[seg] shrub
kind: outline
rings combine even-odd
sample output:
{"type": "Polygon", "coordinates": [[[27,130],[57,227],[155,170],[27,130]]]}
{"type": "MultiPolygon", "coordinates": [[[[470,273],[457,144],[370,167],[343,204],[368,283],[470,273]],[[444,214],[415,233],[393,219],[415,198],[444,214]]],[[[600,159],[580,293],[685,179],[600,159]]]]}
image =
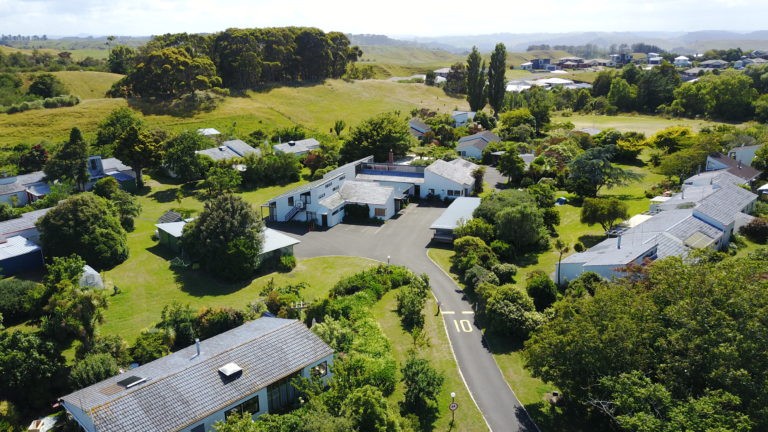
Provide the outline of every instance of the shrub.
{"type": "Polygon", "coordinates": [[[426,291],[420,285],[408,285],[400,289],[396,296],[397,302],[397,312],[400,317],[403,327],[409,331],[416,329],[422,329],[424,325],[424,315],[423,311],[426,301],[426,291]]]}
{"type": "Polygon", "coordinates": [[[206,308],[199,313],[195,320],[196,334],[199,338],[204,339],[214,336],[242,325],[248,318],[246,314],[242,311],[230,308],[222,308],[216,309],[210,308],[206,308]]]}
{"type": "Polygon", "coordinates": [[[501,263],[492,267],[492,272],[496,275],[498,279],[501,284],[511,283],[515,283],[514,277],[517,273],[518,269],[515,265],[507,263],[501,263]]]}
{"type": "Polygon", "coordinates": [[[69,376],[70,383],[73,389],[80,389],[91,385],[118,374],[120,372],[119,367],[115,359],[108,354],[91,354],[76,363],[72,369],[69,376]]]}
{"type": "Polygon", "coordinates": [[[167,342],[167,335],[161,331],[145,331],[140,334],[135,343],[130,349],[130,353],[133,360],[141,364],[147,363],[154,360],[162,357],[170,353],[169,346],[167,342]]]}
{"type": "Polygon", "coordinates": [[[45,290],[43,286],[37,283],[30,281],[20,280],[13,278],[0,279],[0,313],[4,318],[6,324],[14,324],[37,316],[41,313],[41,309],[45,294],[45,290]]]}
{"type": "Polygon", "coordinates": [[[535,271],[528,275],[526,286],[527,293],[532,297],[537,310],[541,311],[547,308],[553,304],[557,298],[557,288],[554,282],[544,273],[540,271],[535,271]]]}
{"type": "Polygon", "coordinates": [[[489,330],[500,335],[507,335],[526,340],[531,332],[544,322],[543,316],[535,310],[533,301],[523,290],[512,285],[505,285],[493,291],[487,301],[486,308],[486,315],[489,330]]]}
{"type": "Polygon", "coordinates": [[[295,256],[291,255],[282,255],[279,260],[278,270],[281,272],[289,272],[295,268],[297,264],[295,256]]]}
{"type": "Polygon", "coordinates": [[[474,265],[480,265],[484,267],[490,268],[499,261],[493,251],[482,239],[470,236],[466,236],[454,240],[454,248],[455,254],[452,258],[453,264],[461,275],[474,265]]]}
{"type": "Polygon", "coordinates": [[[481,283],[489,283],[495,285],[499,285],[499,279],[493,272],[479,265],[475,265],[465,272],[463,280],[465,285],[468,290],[473,291],[481,283]]]}
{"type": "Polygon", "coordinates": [[[585,251],[586,249],[585,245],[582,242],[578,241],[580,242],[576,242],[573,247],[575,252],[579,253],[585,251]]]}
{"type": "Polygon", "coordinates": [[[768,239],[768,218],[759,217],[754,219],[746,225],[740,228],[740,233],[756,243],[765,244],[768,239]]]}

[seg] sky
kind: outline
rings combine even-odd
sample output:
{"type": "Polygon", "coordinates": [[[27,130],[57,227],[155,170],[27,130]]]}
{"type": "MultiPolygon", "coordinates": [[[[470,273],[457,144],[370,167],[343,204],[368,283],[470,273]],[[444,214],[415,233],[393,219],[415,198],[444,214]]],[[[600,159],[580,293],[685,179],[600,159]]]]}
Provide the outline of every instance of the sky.
{"type": "Polygon", "coordinates": [[[177,32],[210,33],[234,27],[311,26],[327,31],[341,31],[346,33],[385,34],[391,36],[426,36],[471,35],[502,33],[555,33],[575,31],[665,31],[730,30],[743,32],[767,29],[768,0],[551,0],[521,1],[509,0],[459,1],[389,0],[377,2],[362,0],[109,0],[0,0],[0,33],[7,34],[67,36],[90,35],[143,36],[177,32]]]}

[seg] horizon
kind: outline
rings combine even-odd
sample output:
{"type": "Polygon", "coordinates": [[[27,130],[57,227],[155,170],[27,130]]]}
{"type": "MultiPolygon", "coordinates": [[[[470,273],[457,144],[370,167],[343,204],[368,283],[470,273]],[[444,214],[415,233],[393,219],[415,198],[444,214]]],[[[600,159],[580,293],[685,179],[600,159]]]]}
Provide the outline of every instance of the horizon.
{"type": "Polygon", "coordinates": [[[231,28],[305,26],[353,34],[375,34],[398,38],[460,37],[501,34],[564,34],[578,32],[622,33],[645,32],[686,33],[700,31],[722,31],[743,34],[767,29],[763,17],[768,15],[768,2],[754,0],[649,0],[639,5],[630,0],[591,0],[587,1],[545,0],[536,4],[515,5],[498,0],[488,0],[478,12],[478,17],[471,16],[471,10],[456,8],[446,5],[439,8],[423,3],[414,3],[403,0],[391,0],[384,5],[363,10],[353,0],[330,0],[323,2],[308,0],[290,0],[276,8],[269,0],[234,0],[211,7],[210,3],[202,0],[131,0],[115,0],[109,3],[97,0],[0,0],[0,16],[5,17],[1,34],[45,35],[58,38],[81,35],[100,36],[115,35],[141,37],[170,33],[213,33],[231,28]],[[733,30],[711,30],[729,27],[738,28],[733,30]]]}

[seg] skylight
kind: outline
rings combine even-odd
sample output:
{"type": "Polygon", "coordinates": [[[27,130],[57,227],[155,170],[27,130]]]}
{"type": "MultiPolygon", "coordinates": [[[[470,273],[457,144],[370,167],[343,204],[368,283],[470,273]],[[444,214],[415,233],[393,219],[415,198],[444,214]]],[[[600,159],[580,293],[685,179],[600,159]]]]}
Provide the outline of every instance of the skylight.
{"type": "Polygon", "coordinates": [[[233,362],[232,362],[225,365],[218,369],[219,373],[228,378],[242,371],[242,369],[240,366],[233,362]]]}

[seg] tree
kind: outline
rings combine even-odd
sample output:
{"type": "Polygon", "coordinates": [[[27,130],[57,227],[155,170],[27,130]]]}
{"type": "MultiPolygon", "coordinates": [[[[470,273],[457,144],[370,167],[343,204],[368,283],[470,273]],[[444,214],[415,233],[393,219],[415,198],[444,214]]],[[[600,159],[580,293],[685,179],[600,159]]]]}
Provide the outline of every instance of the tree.
{"type": "Polygon", "coordinates": [[[473,46],[471,53],[467,56],[467,82],[466,86],[467,90],[467,100],[469,103],[471,111],[481,111],[485,105],[485,65],[476,46],[473,46]]]}
{"type": "Polygon", "coordinates": [[[411,146],[412,140],[406,120],[394,111],[380,114],[366,120],[356,127],[352,128],[341,150],[341,159],[347,163],[370,155],[374,155],[374,160],[379,162],[388,161],[390,149],[396,158],[404,157],[411,146]]]}
{"type": "Polygon", "coordinates": [[[40,144],[36,144],[19,156],[19,168],[24,172],[32,172],[41,170],[46,164],[49,158],[48,151],[40,144]]]}
{"type": "Polygon", "coordinates": [[[88,156],[88,146],[84,139],[79,129],[75,127],[70,132],[70,138],[53,156],[46,164],[44,169],[45,175],[51,179],[60,180],[68,179],[74,181],[81,190],[89,179],[86,165],[88,156]]]}
{"type": "Polygon", "coordinates": [[[560,277],[560,266],[563,254],[568,253],[570,249],[569,245],[562,240],[563,239],[558,238],[555,242],[555,248],[558,253],[558,257],[557,276],[556,275],[557,281],[557,286],[560,286],[561,282],[560,277]]]}
{"type": "Polygon", "coordinates": [[[768,170],[768,145],[763,144],[760,148],[756,151],[755,156],[752,162],[752,166],[756,169],[764,171],[768,170]]]}
{"type": "Polygon", "coordinates": [[[134,224],[134,218],[138,216],[141,212],[142,208],[136,197],[120,189],[117,180],[110,176],[99,179],[93,186],[93,193],[109,201],[114,207],[117,212],[121,225],[127,232],[133,230],[134,224]]]}
{"type": "Polygon", "coordinates": [[[207,172],[204,180],[201,185],[206,189],[209,197],[213,197],[225,193],[232,193],[240,184],[242,180],[238,171],[235,170],[228,166],[213,165],[207,172]]]}
{"type": "Polygon", "coordinates": [[[53,75],[49,73],[45,73],[43,74],[38,74],[33,78],[28,90],[28,93],[43,98],[50,98],[65,94],[66,94],[67,90],[63,83],[53,75]]]}
{"type": "Polygon", "coordinates": [[[651,144],[656,148],[664,151],[668,153],[673,153],[692,145],[695,134],[689,127],[677,126],[673,126],[662,130],[654,134],[649,140],[651,144]]]}
{"type": "Polygon", "coordinates": [[[342,406],[342,414],[351,420],[355,428],[354,430],[378,432],[394,432],[399,429],[395,419],[390,411],[387,401],[384,397],[379,389],[369,385],[354,389],[347,397],[342,406]]]}
{"type": "Polygon", "coordinates": [[[671,103],[674,96],[674,90],[680,85],[681,79],[674,66],[665,61],[661,65],[650,70],[641,72],[637,85],[638,87],[637,98],[638,108],[648,112],[656,112],[657,108],[662,105],[671,103]]]}
{"type": "Polygon", "coordinates": [[[467,94],[467,73],[465,65],[463,63],[457,62],[450,67],[444,86],[444,91],[449,94],[467,94]]]}
{"type": "Polygon", "coordinates": [[[426,359],[416,357],[414,354],[410,354],[401,371],[402,375],[402,381],[405,386],[405,392],[403,404],[406,412],[418,413],[423,414],[436,405],[438,396],[445,380],[444,375],[432,367],[426,359]]]}
{"type": "Polygon", "coordinates": [[[170,353],[169,347],[166,342],[167,336],[164,332],[158,331],[144,331],[137,337],[135,344],[129,349],[132,360],[140,364],[144,364],[167,355],[170,353]]]}
{"type": "Polygon", "coordinates": [[[547,274],[541,271],[534,271],[527,276],[526,285],[526,292],[533,300],[536,310],[543,311],[552,305],[557,299],[557,287],[547,274]]]}
{"type": "Polygon", "coordinates": [[[128,257],[127,234],[120,224],[115,210],[110,207],[106,200],[91,193],[83,193],[69,198],[52,209],[36,223],[44,251],[47,256],[52,257],[69,255],[74,253],[79,254],[92,266],[99,269],[112,267],[122,262],[128,257]]]}
{"type": "Polygon", "coordinates": [[[630,170],[623,169],[611,163],[610,160],[614,152],[614,146],[590,148],[572,160],[568,165],[569,173],[566,183],[566,190],[583,197],[596,197],[602,187],[610,188],[620,185],[624,185],[638,180],[643,176],[630,170]]]}
{"type": "Polygon", "coordinates": [[[222,81],[216,73],[216,68],[212,61],[206,56],[193,56],[186,50],[180,47],[170,47],[152,51],[137,57],[135,66],[132,72],[113,86],[128,88],[128,94],[143,98],[155,98],[161,100],[169,100],[199,90],[206,90],[216,87],[221,87],[222,81]]]}
{"type": "Polygon", "coordinates": [[[134,111],[127,107],[114,109],[98,126],[95,145],[101,149],[103,153],[110,154],[114,151],[113,147],[117,144],[120,139],[128,130],[132,126],[143,130],[144,123],[143,119],[134,111]]]}
{"type": "Polygon", "coordinates": [[[473,192],[477,195],[483,192],[484,174],[485,176],[486,168],[483,166],[479,166],[473,170],[471,174],[474,180],[474,188],[473,192]]]}
{"type": "Polygon", "coordinates": [[[764,123],[768,123],[768,94],[762,94],[753,102],[753,106],[755,111],[755,119],[760,122],[764,123]]]}
{"type": "Polygon", "coordinates": [[[113,357],[108,354],[93,354],[87,356],[81,360],[76,362],[70,373],[69,381],[72,388],[76,390],[84,388],[120,373],[119,366],[113,357]]]}
{"type": "Polygon", "coordinates": [[[550,122],[550,110],[552,109],[553,105],[549,92],[541,87],[534,87],[524,93],[526,101],[526,105],[535,119],[535,131],[538,134],[542,128],[550,122]]]}
{"type": "Polygon", "coordinates": [[[541,212],[533,205],[529,203],[522,203],[513,207],[507,208],[498,213],[496,217],[495,229],[497,238],[500,240],[510,244],[514,249],[514,253],[522,253],[542,248],[546,246],[548,238],[548,233],[545,226],[541,212]]]}
{"type": "Polygon", "coordinates": [[[345,121],[340,119],[335,121],[333,126],[331,130],[335,133],[338,138],[341,134],[346,127],[347,126],[345,121]]]}
{"type": "Polygon", "coordinates": [[[173,137],[164,143],[163,160],[163,166],[184,182],[194,181],[203,178],[208,167],[204,156],[196,154],[196,151],[205,149],[211,145],[210,140],[194,131],[189,130],[173,137]]]}
{"type": "Polygon", "coordinates": [[[160,143],[153,134],[132,124],[119,139],[115,151],[116,156],[131,167],[136,174],[136,186],[138,190],[142,190],[144,186],[143,176],[142,173],[144,169],[157,165],[159,163],[161,152],[161,147],[160,143]]]}
{"type": "Polygon", "coordinates": [[[607,70],[598,73],[593,83],[591,91],[591,95],[594,97],[607,96],[610,90],[611,85],[614,77],[614,72],[607,70]]]}
{"type": "Polygon", "coordinates": [[[36,334],[17,331],[5,331],[0,333],[0,373],[3,378],[0,382],[0,399],[11,401],[14,405],[28,409],[41,409],[47,406],[54,399],[55,395],[64,390],[61,385],[64,380],[65,361],[59,352],[52,343],[43,340],[36,334]]]}
{"type": "Polygon", "coordinates": [[[507,184],[517,183],[521,179],[525,172],[525,162],[517,152],[515,149],[509,149],[499,158],[498,169],[501,174],[507,177],[507,184]]]}
{"type": "Polygon", "coordinates": [[[433,86],[435,85],[437,74],[433,71],[431,70],[426,72],[425,77],[425,85],[429,86],[433,86]]]}
{"type": "Polygon", "coordinates": [[[505,78],[506,68],[506,46],[502,43],[497,43],[491,56],[488,72],[488,101],[494,112],[494,114],[497,118],[504,107],[504,98],[506,94],[506,82],[505,78]]]}
{"type": "Polygon", "coordinates": [[[130,73],[133,66],[133,62],[136,56],[136,51],[129,47],[122,45],[118,45],[110,50],[107,62],[108,70],[113,73],[126,75],[126,74],[130,73]]]}
{"type": "Polygon", "coordinates": [[[205,203],[205,208],[199,217],[185,226],[182,241],[185,251],[207,271],[221,278],[232,280],[243,280],[252,276],[259,266],[259,256],[263,243],[263,223],[261,219],[246,201],[236,195],[224,194],[213,198],[205,203]]]}
{"type": "Polygon", "coordinates": [[[453,230],[456,238],[459,238],[469,236],[477,237],[487,243],[492,242],[494,235],[494,226],[481,218],[472,218],[467,221],[459,220],[459,226],[453,230]]]}
{"type": "Polygon", "coordinates": [[[513,337],[517,340],[526,340],[530,333],[543,323],[544,319],[541,314],[536,311],[534,303],[530,296],[521,288],[510,284],[500,286],[490,294],[486,302],[485,313],[488,323],[488,330],[499,335],[513,337]]]}
{"type": "Polygon", "coordinates": [[[503,139],[509,140],[516,134],[516,130],[519,126],[526,125],[535,128],[536,124],[536,120],[528,108],[518,108],[518,109],[507,111],[503,113],[499,116],[499,133],[503,139]]]}
{"type": "Polygon", "coordinates": [[[617,199],[589,198],[585,198],[582,206],[580,219],[581,223],[585,223],[591,226],[598,223],[605,231],[609,230],[618,222],[629,218],[628,205],[624,202],[617,199]]]}
{"type": "Polygon", "coordinates": [[[611,83],[609,92],[608,92],[607,97],[610,103],[622,111],[631,111],[634,106],[637,91],[636,88],[632,88],[623,78],[614,78],[611,83]]]}

